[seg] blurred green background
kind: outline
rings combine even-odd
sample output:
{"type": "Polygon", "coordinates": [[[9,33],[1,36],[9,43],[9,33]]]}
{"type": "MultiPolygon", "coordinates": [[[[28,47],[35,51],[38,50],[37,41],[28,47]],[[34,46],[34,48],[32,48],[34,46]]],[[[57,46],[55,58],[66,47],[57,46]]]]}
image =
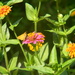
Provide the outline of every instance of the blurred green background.
{"type": "MultiPolygon", "coordinates": [[[[33,22],[28,20],[26,16],[25,3],[29,3],[30,4],[34,7],[37,7],[39,3],[39,0],[23,0],[23,2],[16,4],[15,3],[12,7],[12,9],[11,13],[8,14],[10,15],[8,15],[10,19],[11,23],[13,23],[18,20],[18,19],[23,18],[20,23],[15,29],[15,30],[17,34],[18,35],[19,35],[25,32],[26,30],[27,33],[32,32],[34,31],[34,27],[33,22]]],[[[48,13],[49,14],[52,16],[50,18],[52,19],[57,20],[57,11],[56,4],[55,0],[41,0],[42,2],[42,3],[40,11],[39,16],[43,16],[48,13]]],[[[50,49],[52,48],[53,44],[52,37],[52,33],[50,33],[44,30],[48,30],[51,28],[48,26],[53,25],[45,20],[42,21],[41,20],[38,24],[38,32],[42,32],[46,37],[45,39],[47,39],[44,41],[49,43],[50,49]]],[[[69,11],[74,8],[75,8],[75,0],[58,0],[59,2],[59,9],[60,13],[64,15],[69,13],[69,11]]],[[[21,48],[17,45],[16,47],[16,45],[12,46],[11,44],[11,49],[8,53],[8,58],[10,59],[14,53],[15,52],[16,52],[21,48]]],[[[71,26],[75,25],[75,16],[74,16],[72,17],[71,17],[67,20],[66,27],[67,28],[71,27],[71,26]]],[[[75,36],[74,32],[75,34],[75,30],[71,35],[68,36],[69,40],[73,42],[75,42],[75,36]]],[[[13,31],[10,30],[11,38],[15,38],[13,31]]],[[[23,58],[22,60],[20,59],[24,56],[23,55],[20,49],[20,53],[21,57],[19,57],[20,60],[18,61],[23,61],[23,58]]],[[[4,3],[8,1],[10,0],[0,0],[4,3]]],[[[3,22],[6,22],[7,21],[6,17],[3,22]]],[[[9,23],[8,26],[9,28],[9,23]]],[[[22,73],[24,72],[20,72],[22,73]]],[[[24,74],[20,74],[22,75],[24,74]]]]}

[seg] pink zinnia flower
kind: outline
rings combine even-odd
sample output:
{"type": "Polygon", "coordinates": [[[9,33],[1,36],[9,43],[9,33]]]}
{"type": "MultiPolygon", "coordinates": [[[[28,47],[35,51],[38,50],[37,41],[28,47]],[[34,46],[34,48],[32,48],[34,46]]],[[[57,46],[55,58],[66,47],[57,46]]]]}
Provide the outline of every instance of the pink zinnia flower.
{"type": "Polygon", "coordinates": [[[34,32],[27,34],[25,33],[27,32],[24,33],[17,37],[17,39],[22,40],[23,45],[24,44],[28,44],[29,49],[32,51],[38,51],[39,49],[42,45],[42,43],[44,43],[45,38],[44,40],[45,36],[41,33],[40,32],[36,33],[34,32]]]}
{"type": "Polygon", "coordinates": [[[32,43],[33,44],[39,43],[37,42],[43,43],[45,39],[43,38],[45,37],[42,33],[38,32],[39,33],[32,32],[34,33],[29,33],[26,39],[21,43],[26,44],[32,43]]]}

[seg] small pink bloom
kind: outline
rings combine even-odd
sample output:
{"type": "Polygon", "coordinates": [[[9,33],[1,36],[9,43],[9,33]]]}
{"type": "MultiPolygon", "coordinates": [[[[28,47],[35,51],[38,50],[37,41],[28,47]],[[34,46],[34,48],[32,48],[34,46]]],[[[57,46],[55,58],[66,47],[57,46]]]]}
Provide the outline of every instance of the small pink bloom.
{"type": "Polygon", "coordinates": [[[35,44],[38,42],[43,43],[45,39],[44,40],[45,37],[42,33],[38,32],[39,33],[31,32],[33,33],[29,33],[26,39],[21,43],[26,44],[32,43],[35,44]]]}

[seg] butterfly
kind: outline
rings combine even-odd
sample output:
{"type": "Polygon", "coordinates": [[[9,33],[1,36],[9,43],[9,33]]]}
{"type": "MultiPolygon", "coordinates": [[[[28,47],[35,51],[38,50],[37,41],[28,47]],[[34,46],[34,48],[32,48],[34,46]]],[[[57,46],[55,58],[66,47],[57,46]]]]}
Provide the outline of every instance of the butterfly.
{"type": "Polygon", "coordinates": [[[27,33],[25,31],[24,33],[18,36],[17,39],[22,40],[22,41],[26,39],[27,35],[27,33]]]}

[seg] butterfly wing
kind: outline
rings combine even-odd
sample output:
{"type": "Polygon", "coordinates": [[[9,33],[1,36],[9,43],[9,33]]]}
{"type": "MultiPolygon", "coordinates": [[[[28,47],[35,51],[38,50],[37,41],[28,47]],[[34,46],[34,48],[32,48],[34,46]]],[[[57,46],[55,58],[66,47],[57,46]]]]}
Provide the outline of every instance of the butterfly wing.
{"type": "Polygon", "coordinates": [[[24,33],[18,36],[17,39],[21,40],[25,40],[27,36],[27,33],[25,31],[24,33]]]}

